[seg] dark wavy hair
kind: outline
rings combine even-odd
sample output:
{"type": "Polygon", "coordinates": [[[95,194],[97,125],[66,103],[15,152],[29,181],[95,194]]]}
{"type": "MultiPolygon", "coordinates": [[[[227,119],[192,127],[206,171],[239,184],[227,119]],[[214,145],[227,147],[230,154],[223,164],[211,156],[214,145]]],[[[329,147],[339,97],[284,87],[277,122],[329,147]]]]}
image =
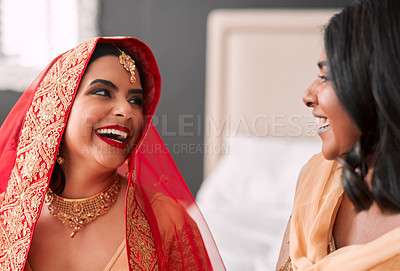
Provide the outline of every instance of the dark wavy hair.
{"type": "Polygon", "coordinates": [[[360,0],[345,8],[331,19],[325,30],[324,38],[330,76],[338,99],[360,130],[362,135],[356,144],[341,161],[344,165],[342,177],[342,183],[345,192],[353,203],[357,211],[368,210],[374,200],[383,212],[400,213],[400,0],[360,0]],[[365,181],[366,173],[373,166],[372,182],[370,187],[365,181]]]}
{"type": "MultiPolygon", "coordinates": [[[[61,194],[65,187],[66,181],[64,173],[61,167],[58,163],[55,163],[50,182],[50,187],[55,194],[61,194]]],[[[98,43],[88,63],[88,68],[93,61],[103,56],[109,55],[113,55],[118,57],[121,53],[118,48],[110,44],[102,43],[98,43]]],[[[135,62],[136,69],[138,70],[140,79],[141,79],[142,88],[145,90],[144,81],[144,75],[142,71],[141,66],[133,56],[123,48],[119,48],[132,58],[135,62]]]]}

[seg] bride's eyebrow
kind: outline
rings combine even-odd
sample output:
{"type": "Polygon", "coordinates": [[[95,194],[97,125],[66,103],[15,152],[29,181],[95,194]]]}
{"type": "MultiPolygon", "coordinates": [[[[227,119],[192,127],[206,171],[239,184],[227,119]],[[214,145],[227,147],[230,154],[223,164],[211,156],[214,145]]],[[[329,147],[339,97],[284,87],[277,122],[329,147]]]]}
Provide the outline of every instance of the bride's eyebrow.
{"type": "MultiPolygon", "coordinates": [[[[102,79],[96,79],[91,82],[90,82],[89,86],[94,85],[92,84],[100,83],[105,85],[117,91],[119,90],[117,86],[115,84],[108,80],[102,79]]],[[[128,93],[131,94],[142,94],[143,96],[143,89],[129,89],[128,93]]]]}
{"type": "Polygon", "coordinates": [[[103,79],[96,79],[92,81],[89,85],[90,86],[94,84],[99,83],[106,85],[109,87],[114,89],[118,91],[118,87],[113,83],[111,81],[103,79]]]}
{"type": "Polygon", "coordinates": [[[141,89],[129,89],[128,93],[131,94],[142,94],[143,96],[144,91],[141,89]]]}

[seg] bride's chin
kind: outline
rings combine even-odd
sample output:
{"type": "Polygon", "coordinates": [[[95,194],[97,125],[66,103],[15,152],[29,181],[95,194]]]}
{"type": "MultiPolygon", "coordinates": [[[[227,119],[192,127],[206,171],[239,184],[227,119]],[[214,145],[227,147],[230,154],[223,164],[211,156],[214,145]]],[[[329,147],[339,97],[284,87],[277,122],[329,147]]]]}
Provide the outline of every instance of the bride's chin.
{"type": "Polygon", "coordinates": [[[99,163],[102,167],[110,169],[117,169],[124,164],[124,163],[126,159],[122,156],[120,158],[112,157],[103,157],[98,159],[98,165],[99,163]]]}

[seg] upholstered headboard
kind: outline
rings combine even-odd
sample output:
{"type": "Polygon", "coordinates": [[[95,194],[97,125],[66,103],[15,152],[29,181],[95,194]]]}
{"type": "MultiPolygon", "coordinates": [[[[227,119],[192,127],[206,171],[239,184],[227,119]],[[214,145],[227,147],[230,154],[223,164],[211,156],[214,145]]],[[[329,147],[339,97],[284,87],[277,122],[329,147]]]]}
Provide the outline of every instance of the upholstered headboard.
{"type": "Polygon", "coordinates": [[[236,271],[249,270],[274,270],[284,230],[292,208],[297,178],[302,167],[313,154],[320,152],[321,143],[316,133],[316,124],[310,109],[306,108],[301,99],[303,92],[318,75],[317,62],[323,46],[323,27],[335,11],[331,10],[215,10],[209,16],[208,26],[206,71],[205,148],[205,178],[196,198],[212,232],[228,270],[236,271]]]}
{"type": "Polygon", "coordinates": [[[323,27],[335,11],[331,10],[214,10],[209,16],[207,36],[205,133],[205,144],[208,150],[205,154],[204,170],[206,178],[227,150],[225,138],[237,134],[259,137],[277,137],[292,140],[305,139],[316,140],[316,126],[310,111],[303,104],[301,98],[304,89],[314,80],[318,73],[316,63],[323,45],[322,39],[323,27]]]}

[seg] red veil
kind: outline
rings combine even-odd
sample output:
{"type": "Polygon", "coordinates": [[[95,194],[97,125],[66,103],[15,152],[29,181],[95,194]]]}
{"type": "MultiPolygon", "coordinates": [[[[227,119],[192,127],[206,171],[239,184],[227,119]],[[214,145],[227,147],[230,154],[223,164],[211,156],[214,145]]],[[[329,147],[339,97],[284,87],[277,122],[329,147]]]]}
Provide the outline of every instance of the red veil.
{"type": "Polygon", "coordinates": [[[2,196],[0,208],[0,262],[1,270],[23,270],[26,261],[35,227],[46,193],[61,140],[78,87],[92,53],[97,43],[109,43],[129,51],[142,66],[145,92],[145,104],[143,108],[145,117],[145,126],[140,141],[128,160],[128,172],[129,180],[125,203],[127,256],[130,270],[225,270],[217,249],[206,224],[193,198],[169,153],[151,121],[160,96],[161,82],[159,71],[151,50],[144,43],[134,38],[117,37],[113,38],[97,38],[82,43],[73,49],[57,57],[32,83],[17,102],[0,129],[0,192],[2,196]]]}

